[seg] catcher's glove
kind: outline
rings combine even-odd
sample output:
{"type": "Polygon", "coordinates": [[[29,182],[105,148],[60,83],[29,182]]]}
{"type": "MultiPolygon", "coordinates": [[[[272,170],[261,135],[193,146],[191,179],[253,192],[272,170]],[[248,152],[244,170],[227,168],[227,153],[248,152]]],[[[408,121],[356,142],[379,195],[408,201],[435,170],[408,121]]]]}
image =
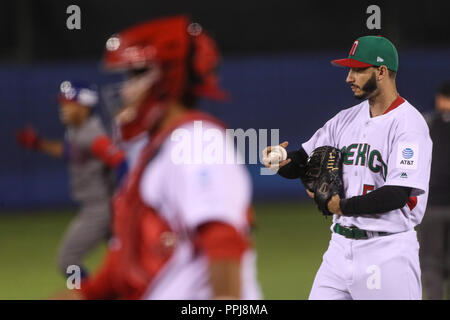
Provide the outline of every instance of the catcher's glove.
{"type": "Polygon", "coordinates": [[[344,196],[344,188],[342,178],[342,169],[343,159],[341,151],[339,149],[329,146],[323,146],[315,149],[308,158],[305,177],[303,182],[308,190],[314,193],[314,199],[320,211],[327,216],[332,214],[328,209],[328,203],[332,196],[338,194],[342,199],[344,196]]]}

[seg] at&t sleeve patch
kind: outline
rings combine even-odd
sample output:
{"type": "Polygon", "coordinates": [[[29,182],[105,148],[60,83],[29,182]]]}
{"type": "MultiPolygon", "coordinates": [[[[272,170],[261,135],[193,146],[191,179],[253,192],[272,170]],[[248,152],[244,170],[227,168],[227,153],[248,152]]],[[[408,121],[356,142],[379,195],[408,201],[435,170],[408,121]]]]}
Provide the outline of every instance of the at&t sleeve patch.
{"type": "Polygon", "coordinates": [[[398,146],[397,157],[396,168],[401,169],[417,169],[418,160],[419,152],[419,148],[417,144],[408,143],[404,142],[406,143],[399,143],[398,146]]]}

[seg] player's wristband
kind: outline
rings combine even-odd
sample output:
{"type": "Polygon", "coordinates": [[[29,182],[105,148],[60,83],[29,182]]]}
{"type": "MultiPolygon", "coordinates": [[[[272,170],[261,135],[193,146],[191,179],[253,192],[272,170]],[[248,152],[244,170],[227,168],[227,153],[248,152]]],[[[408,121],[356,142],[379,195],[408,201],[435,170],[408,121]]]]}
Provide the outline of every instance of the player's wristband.
{"type": "Polygon", "coordinates": [[[291,162],[285,165],[279,169],[277,173],[281,176],[288,179],[293,179],[302,178],[305,173],[305,167],[308,156],[304,149],[302,147],[300,150],[294,151],[289,151],[287,158],[291,158],[291,162]]]}

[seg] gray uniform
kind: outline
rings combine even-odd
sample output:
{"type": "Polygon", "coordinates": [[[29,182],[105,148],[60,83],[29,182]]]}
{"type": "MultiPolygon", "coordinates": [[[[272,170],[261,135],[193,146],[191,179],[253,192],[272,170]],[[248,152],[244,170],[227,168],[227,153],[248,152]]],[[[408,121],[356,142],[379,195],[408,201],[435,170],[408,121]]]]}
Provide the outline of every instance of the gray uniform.
{"type": "Polygon", "coordinates": [[[106,134],[105,130],[99,117],[93,115],[79,128],[69,127],[66,132],[65,145],[65,151],[69,164],[71,192],[74,199],[79,203],[81,207],[77,215],[70,225],[63,238],[58,257],[58,265],[65,274],[68,265],[79,265],[82,269],[82,260],[84,256],[102,241],[107,239],[110,233],[110,203],[114,185],[112,172],[108,167],[92,154],[91,149],[92,144],[96,138],[106,134]]]}

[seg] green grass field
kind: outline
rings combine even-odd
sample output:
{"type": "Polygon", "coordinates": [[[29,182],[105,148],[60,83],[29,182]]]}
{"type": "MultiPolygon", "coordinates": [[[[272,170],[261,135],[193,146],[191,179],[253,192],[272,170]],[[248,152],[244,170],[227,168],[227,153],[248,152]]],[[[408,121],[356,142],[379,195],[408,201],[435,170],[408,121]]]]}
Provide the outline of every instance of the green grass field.
{"type": "MultiPolygon", "coordinates": [[[[327,247],[330,237],[329,227],[332,220],[323,218],[312,204],[294,203],[277,203],[263,204],[256,204],[257,226],[255,232],[256,245],[258,254],[258,270],[260,282],[266,299],[307,299],[316,272],[320,264],[322,256],[327,247]]],[[[60,239],[74,213],[49,211],[29,214],[0,215],[0,299],[43,299],[65,287],[65,281],[56,267],[56,253],[60,239]]],[[[87,265],[92,271],[99,262],[105,249],[104,245],[94,251],[87,259],[87,265]]]]}

